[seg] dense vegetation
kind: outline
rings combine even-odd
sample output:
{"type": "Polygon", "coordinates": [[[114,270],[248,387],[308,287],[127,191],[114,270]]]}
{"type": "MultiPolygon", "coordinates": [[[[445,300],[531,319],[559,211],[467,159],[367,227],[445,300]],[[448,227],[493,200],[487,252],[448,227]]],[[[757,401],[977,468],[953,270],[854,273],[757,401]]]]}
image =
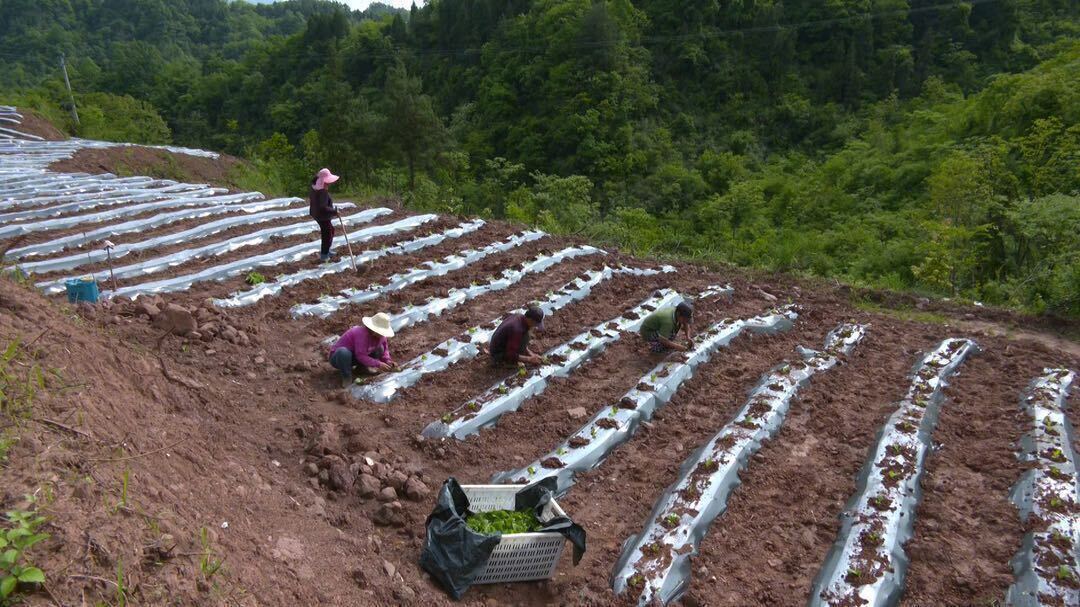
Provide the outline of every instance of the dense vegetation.
{"type": "Polygon", "coordinates": [[[12,68],[0,74],[5,98],[64,117],[58,109],[66,98],[56,63],[59,51],[68,55],[84,136],[203,146],[248,156],[269,178],[264,187],[302,193],[312,171],[324,164],[343,174],[348,188],[399,192],[415,207],[521,219],[553,231],[584,234],[640,252],[719,260],[1077,315],[1080,303],[1080,9],[1073,0],[795,0],[435,0],[406,12],[377,7],[362,14],[328,2],[304,0],[260,6],[211,0],[0,0],[0,53],[12,68]]]}

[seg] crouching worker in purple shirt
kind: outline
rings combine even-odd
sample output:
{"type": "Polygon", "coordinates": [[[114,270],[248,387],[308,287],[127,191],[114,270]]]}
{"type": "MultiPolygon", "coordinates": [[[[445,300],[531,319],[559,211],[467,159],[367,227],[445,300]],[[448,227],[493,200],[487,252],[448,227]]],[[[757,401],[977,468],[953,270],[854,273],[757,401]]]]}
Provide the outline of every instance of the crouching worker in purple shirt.
{"type": "Polygon", "coordinates": [[[343,388],[352,384],[354,365],[363,374],[371,375],[393,370],[397,366],[391,359],[387,338],[394,335],[389,316],[385,313],[379,313],[373,316],[362,318],[362,326],[355,326],[344,333],[330,349],[329,362],[340,372],[343,388]]]}

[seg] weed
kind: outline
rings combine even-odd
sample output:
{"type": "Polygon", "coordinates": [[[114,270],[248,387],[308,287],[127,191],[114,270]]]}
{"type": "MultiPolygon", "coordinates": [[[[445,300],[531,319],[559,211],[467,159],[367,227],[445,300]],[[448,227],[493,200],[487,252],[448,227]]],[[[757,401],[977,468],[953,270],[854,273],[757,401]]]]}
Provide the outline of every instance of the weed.
{"type": "Polygon", "coordinates": [[[121,477],[121,488],[120,499],[115,505],[113,509],[114,512],[122,508],[128,508],[128,498],[129,476],[129,470],[125,469],[121,477]]]}
{"type": "Polygon", "coordinates": [[[119,560],[117,565],[116,580],[116,603],[117,607],[125,607],[127,598],[127,587],[126,587],[122,560],[119,560]]]}
{"type": "Polygon", "coordinates": [[[13,417],[24,417],[28,415],[37,392],[45,388],[45,375],[40,366],[33,364],[24,372],[16,371],[16,364],[26,367],[21,360],[20,347],[20,340],[12,340],[0,355],[0,413],[13,417]]]}
{"type": "Polygon", "coordinates": [[[205,579],[209,580],[223,568],[224,559],[217,559],[213,549],[210,540],[207,528],[203,526],[200,530],[200,541],[203,551],[200,561],[200,570],[205,579]]]}
{"type": "Polygon", "coordinates": [[[25,552],[34,545],[48,538],[49,534],[37,533],[37,529],[45,522],[44,517],[38,516],[36,512],[15,510],[7,512],[7,525],[0,532],[0,602],[7,604],[20,583],[44,583],[45,574],[38,568],[26,561],[25,552]]]}

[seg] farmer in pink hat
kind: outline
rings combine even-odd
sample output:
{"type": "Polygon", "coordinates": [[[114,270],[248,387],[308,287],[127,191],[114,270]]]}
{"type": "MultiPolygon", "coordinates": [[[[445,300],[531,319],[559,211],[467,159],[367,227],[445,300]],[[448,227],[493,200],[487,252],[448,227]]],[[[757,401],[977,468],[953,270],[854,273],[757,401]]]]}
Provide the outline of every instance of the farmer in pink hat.
{"type": "Polygon", "coordinates": [[[378,313],[373,316],[362,316],[362,325],[353,327],[343,334],[329,350],[329,362],[339,371],[342,381],[343,387],[349,387],[353,381],[353,372],[355,367],[361,374],[372,375],[393,370],[397,366],[391,358],[387,339],[394,336],[391,319],[387,313],[378,313]]]}
{"type": "Polygon", "coordinates": [[[327,168],[322,168],[316,175],[312,182],[309,194],[309,214],[319,225],[321,236],[320,260],[327,263],[331,257],[331,246],[335,232],[332,220],[338,213],[328,192],[328,185],[337,181],[340,177],[335,175],[327,168]]]}

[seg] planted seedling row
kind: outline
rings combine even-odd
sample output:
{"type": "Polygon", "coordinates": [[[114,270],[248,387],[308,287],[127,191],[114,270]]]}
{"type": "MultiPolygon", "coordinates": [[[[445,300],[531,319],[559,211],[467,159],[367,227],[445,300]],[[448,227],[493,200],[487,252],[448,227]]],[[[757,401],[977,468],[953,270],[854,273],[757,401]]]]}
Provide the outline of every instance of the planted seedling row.
{"type": "Polygon", "coordinates": [[[1022,607],[1033,607],[1041,605],[1080,605],[1080,485],[1077,474],[1077,460],[1074,448],[1072,426],[1066,415],[1066,399],[1076,374],[1065,368],[1045,369],[1043,375],[1034,380],[1021,403],[1022,409],[1030,415],[1033,423],[1032,430],[1022,438],[1019,458],[1033,467],[1025,472],[1010,494],[1029,530],[1024,539],[1020,551],[1012,561],[1015,579],[1007,594],[1006,604],[1022,607]]]}
{"type": "MultiPolygon", "coordinates": [[[[393,399],[401,389],[414,385],[425,375],[442,371],[459,361],[472,359],[479,354],[479,346],[486,343],[501,320],[501,316],[484,324],[472,327],[459,336],[448,339],[429,351],[414,358],[403,365],[399,371],[382,376],[377,381],[353,387],[352,392],[354,397],[375,402],[386,403],[393,399]]],[[[588,271],[554,291],[547,293],[545,299],[536,303],[548,316],[569,304],[586,298],[595,286],[617,275],[645,276],[675,271],[671,266],[664,266],[661,270],[629,268],[612,269],[606,266],[600,271],[588,271]]],[[[524,309],[520,308],[510,313],[523,313],[524,309]]]]}
{"type": "MultiPolygon", "coordinates": [[[[170,292],[186,290],[194,283],[208,281],[220,281],[237,276],[249,271],[265,267],[275,267],[283,263],[295,262],[311,256],[319,251],[321,244],[317,241],[301,243],[293,246],[235,260],[188,274],[120,288],[109,296],[122,296],[135,297],[142,294],[170,292]]],[[[359,230],[352,237],[352,243],[366,242],[375,238],[409,231],[435,219],[436,215],[419,215],[405,218],[393,223],[373,226],[359,230]]]]}
{"type": "Polygon", "coordinates": [[[967,356],[977,351],[976,343],[966,339],[947,339],[921,360],[907,395],[889,418],[861,473],[857,490],[846,511],[839,535],[814,583],[810,601],[811,606],[864,604],[874,606],[895,605],[902,593],[908,562],[903,546],[912,536],[915,513],[921,496],[920,481],[927,453],[931,448],[931,436],[939,415],[946,380],[955,372],[967,356]]]}
{"type": "Polygon", "coordinates": [[[639,605],[666,604],[678,599],[690,583],[690,561],[712,522],[726,510],[728,499],[739,483],[738,473],[747,466],[751,456],[759,450],[764,440],[771,438],[779,431],[793,398],[815,373],[830,369],[851,352],[865,335],[865,326],[845,323],[828,334],[822,352],[800,349],[801,360],[782,364],[766,374],[751,392],[748,400],[732,421],[685,461],[681,468],[680,478],[660,496],[643,531],[626,543],[613,573],[612,584],[616,594],[630,592],[637,595],[639,605]]]}
{"type": "Polygon", "coordinates": [[[545,353],[545,363],[534,369],[520,367],[517,372],[496,383],[483,393],[428,425],[422,435],[433,438],[453,436],[459,440],[478,432],[481,428],[494,424],[502,415],[516,410],[527,400],[542,393],[546,388],[551,377],[566,377],[575,369],[603,351],[611,344],[619,340],[624,332],[639,330],[645,316],[652,310],[681,302],[682,298],[676,291],[665,289],[647,298],[637,306],[623,314],[603,322],[545,353]]]}
{"type": "Polygon", "coordinates": [[[394,315],[392,324],[395,331],[427,321],[431,317],[439,315],[477,297],[506,289],[517,283],[530,274],[541,272],[555,265],[578,257],[597,254],[607,254],[601,250],[587,245],[567,247],[551,254],[539,255],[531,260],[503,270],[500,275],[491,277],[485,282],[474,282],[467,287],[450,289],[447,296],[429,299],[420,305],[406,307],[403,311],[394,315]]]}
{"type": "Polygon", "coordinates": [[[389,292],[395,291],[431,278],[444,275],[464,268],[492,255],[504,252],[547,236],[543,231],[525,231],[513,235],[502,241],[492,243],[480,249],[467,249],[448,256],[438,261],[427,261],[424,266],[410,268],[389,278],[381,284],[373,283],[363,290],[345,289],[340,295],[322,296],[317,304],[296,304],[290,311],[294,319],[306,316],[328,317],[347,305],[358,305],[379,297],[389,292]]]}
{"type": "MultiPolygon", "coordinates": [[[[27,274],[39,274],[78,267],[83,265],[101,262],[110,257],[114,260],[132,253],[181,243],[213,235],[238,226],[247,226],[282,219],[305,217],[310,213],[307,207],[298,207],[277,211],[266,211],[224,218],[203,224],[178,232],[162,235],[142,241],[116,245],[108,254],[104,248],[81,252],[62,257],[20,264],[20,268],[27,274]]],[[[299,198],[284,199],[287,203],[302,202],[299,198]]]]}
{"type": "Polygon", "coordinates": [[[271,209],[286,207],[301,199],[291,198],[280,198],[266,201],[235,205],[223,205],[204,207],[197,207],[162,213],[148,217],[117,224],[111,224],[87,231],[83,231],[49,241],[11,249],[5,255],[5,259],[20,259],[33,256],[51,254],[70,247],[75,247],[88,243],[129,233],[144,231],[189,219],[193,219],[229,213],[252,214],[271,209]]]}
{"type": "Polygon", "coordinates": [[[761,333],[773,333],[789,330],[798,315],[794,307],[788,306],[757,317],[737,320],[724,319],[696,335],[693,349],[679,354],[676,360],[661,362],[639,379],[637,385],[613,403],[602,408],[588,422],[566,441],[524,468],[496,474],[493,478],[493,483],[532,483],[548,477],[557,478],[559,495],[570,488],[577,474],[600,465],[616,447],[629,440],[637,430],[641,422],[651,419],[655,411],[668,403],[681,385],[692,377],[696,368],[709,360],[718,349],[726,346],[746,329],[761,333]]]}
{"type": "MultiPolygon", "coordinates": [[[[312,280],[351,269],[354,260],[348,257],[344,257],[335,262],[323,264],[290,274],[277,276],[273,281],[255,285],[250,289],[236,292],[225,298],[215,299],[214,304],[219,307],[238,307],[251,305],[268,296],[277,295],[286,287],[295,285],[308,280],[312,280]]],[[[385,256],[409,254],[441,243],[450,238],[459,238],[476,231],[485,225],[485,221],[477,219],[463,223],[439,233],[431,234],[377,249],[363,251],[355,256],[355,264],[358,266],[370,263],[385,256]]]]}
{"type": "Polygon", "coordinates": [[[0,238],[9,238],[34,232],[59,230],[84,225],[106,222],[117,218],[164,209],[200,206],[212,206],[226,204],[239,204],[263,199],[263,194],[256,192],[226,195],[227,190],[220,188],[212,188],[195,196],[188,195],[172,197],[166,200],[128,205],[88,214],[59,217],[36,222],[11,224],[0,227],[0,238]]]}
{"type": "MultiPolygon", "coordinates": [[[[260,245],[268,242],[273,238],[282,238],[309,234],[318,230],[318,225],[309,220],[307,221],[268,228],[254,232],[148,259],[127,265],[114,268],[111,273],[118,280],[151,275],[196,259],[226,254],[247,247],[260,245]]],[[[379,217],[391,214],[393,210],[386,208],[364,209],[366,210],[341,218],[347,226],[370,222],[379,217]]],[[[73,276],[40,282],[36,285],[49,293],[56,293],[64,290],[64,283],[73,276]]]]}

